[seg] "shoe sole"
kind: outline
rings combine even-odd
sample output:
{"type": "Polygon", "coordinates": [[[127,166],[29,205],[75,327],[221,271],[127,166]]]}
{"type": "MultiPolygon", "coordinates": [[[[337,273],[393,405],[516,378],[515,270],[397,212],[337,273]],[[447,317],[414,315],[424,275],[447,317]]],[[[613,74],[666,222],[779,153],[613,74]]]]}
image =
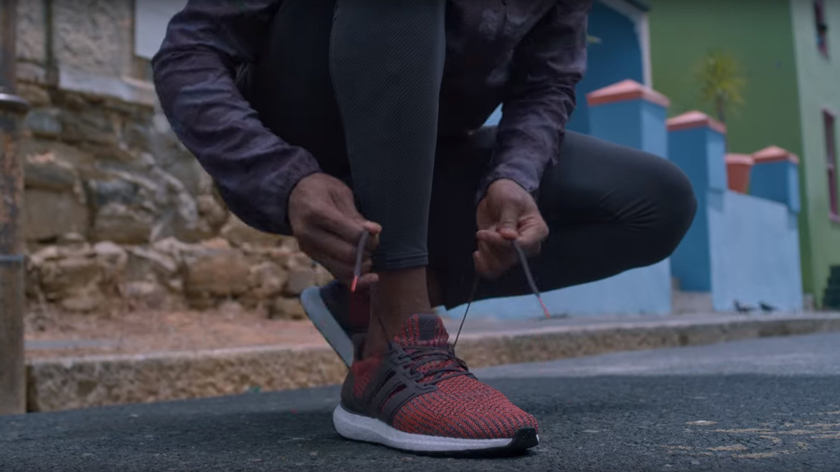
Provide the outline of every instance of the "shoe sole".
{"type": "Polygon", "coordinates": [[[301,295],[301,302],[307,315],[314,325],[346,365],[349,368],[353,360],[353,354],[354,350],[352,342],[350,338],[337,322],[325,304],[322,298],[318,287],[311,287],[304,290],[301,295]]]}
{"type": "Polygon", "coordinates": [[[351,413],[339,405],[333,412],[333,421],[336,431],[343,437],[353,440],[378,444],[400,450],[419,453],[438,454],[474,454],[487,455],[522,452],[539,444],[539,437],[534,428],[523,428],[517,431],[512,438],[500,439],[476,439],[450,438],[408,433],[400,431],[379,420],[351,413]]]}

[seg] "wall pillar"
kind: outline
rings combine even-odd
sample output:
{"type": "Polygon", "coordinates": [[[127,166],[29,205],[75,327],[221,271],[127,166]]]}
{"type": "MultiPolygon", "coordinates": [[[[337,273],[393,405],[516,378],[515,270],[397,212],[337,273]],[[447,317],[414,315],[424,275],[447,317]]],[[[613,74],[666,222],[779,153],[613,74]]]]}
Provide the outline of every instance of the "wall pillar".
{"type": "Polygon", "coordinates": [[[711,277],[711,254],[710,233],[708,209],[712,207],[720,208],[723,203],[723,195],[727,188],[727,172],[725,160],[725,137],[726,129],[723,124],[698,111],[693,111],[670,119],[667,123],[669,135],[668,153],[671,160],[685,172],[692,184],[698,203],[698,210],[693,223],[685,237],[671,258],[671,268],[673,275],[679,279],[681,289],[687,291],[710,292],[712,288],[711,277]]]}
{"type": "Polygon", "coordinates": [[[632,80],[626,80],[587,94],[590,118],[590,134],[595,137],[664,157],[668,157],[667,135],[665,126],[666,118],[666,110],[669,105],[668,98],[652,89],[632,80]]]}
{"type": "Polygon", "coordinates": [[[795,154],[776,146],[770,146],[757,152],[752,155],[755,162],[751,172],[751,178],[750,195],[778,202],[787,205],[792,212],[798,213],[800,209],[799,178],[798,173],[799,158],[795,154]]]}

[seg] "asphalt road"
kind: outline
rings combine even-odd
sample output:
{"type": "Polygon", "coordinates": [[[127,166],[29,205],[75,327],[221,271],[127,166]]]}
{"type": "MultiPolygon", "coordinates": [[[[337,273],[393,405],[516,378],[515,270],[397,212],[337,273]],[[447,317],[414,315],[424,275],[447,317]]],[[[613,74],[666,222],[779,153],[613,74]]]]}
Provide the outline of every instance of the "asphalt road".
{"type": "Polygon", "coordinates": [[[235,471],[304,470],[454,471],[521,470],[635,471],[840,471],[840,333],[767,339],[701,347],[615,354],[547,363],[512,366],[484,370],[479,373],[541,422],[542,444],[524,456],[488,460],[427,458],[343,440],[331,429],[330,414],[339,397],[336,387],[235,397],[0,418],[0,471],[235,471]]]}

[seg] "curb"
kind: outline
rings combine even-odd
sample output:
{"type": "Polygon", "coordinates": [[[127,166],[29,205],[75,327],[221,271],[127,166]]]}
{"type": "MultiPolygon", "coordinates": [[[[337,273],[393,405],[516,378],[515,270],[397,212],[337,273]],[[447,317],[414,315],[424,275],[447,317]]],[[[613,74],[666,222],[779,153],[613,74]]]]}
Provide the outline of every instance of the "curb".
{"type": "MultiPolygon", "coordinates": [[[[28,410],[41,412],[130,403],[176,400],[331,385],[342,383],[347,369],[329,347],[320,344],[308,346],[280,346],[226,349],[190,352],[163,352],[144,355],[97,356],[28,361],[28,410]]],[[[491,331],[462,335],[458,345],[458,353],[473,369],[504,364],[545,361],[613,352],[700,345],[754,338],[840,331],[840,314],[798,314],[755,317],[718,315],[690,319],[677,317],[651,321],[633,321],[571,326],[552,326],[506,331],[491,331]]]]}

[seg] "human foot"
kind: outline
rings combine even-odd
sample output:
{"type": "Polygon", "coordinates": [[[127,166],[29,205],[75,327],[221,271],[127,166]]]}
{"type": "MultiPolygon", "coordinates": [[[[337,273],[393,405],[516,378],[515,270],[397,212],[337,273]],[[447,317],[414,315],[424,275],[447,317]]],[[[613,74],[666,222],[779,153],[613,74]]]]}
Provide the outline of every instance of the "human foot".
{"type": "MultiPolygon", "coordinates": [[[[377,443],[406,451],[444,453],[468,452],[519,451],[536,446],[539,442],[537,422],[533,417],[515,406],[501,393],[476,379],[461,360],[457,358],[448,342],[449,337],[440,317],[430,314],[412,315],[382,353],[365,358],[360,356],[355,359],[342,389],[341,404],[334,410],[333,419],[337,433],[348,439],[377,443]]],[[[357,342],[357,353],[361,352],[363,341],[357,342]]]]}

